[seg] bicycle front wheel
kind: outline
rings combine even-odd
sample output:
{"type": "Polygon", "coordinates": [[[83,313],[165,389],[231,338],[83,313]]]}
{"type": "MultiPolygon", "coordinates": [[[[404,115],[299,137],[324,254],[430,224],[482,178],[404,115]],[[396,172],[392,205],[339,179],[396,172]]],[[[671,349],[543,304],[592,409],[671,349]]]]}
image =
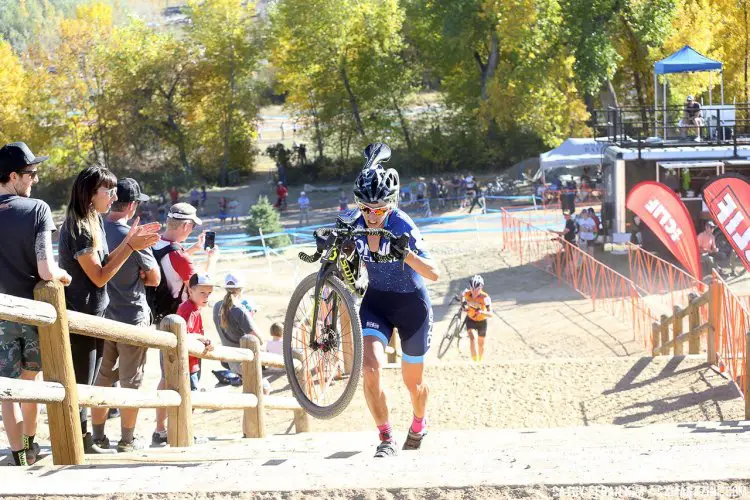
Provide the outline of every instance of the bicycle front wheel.
{"type": "Polygon", "coordinates": [[[460,324],[460,317],[457,313],[452,319],[440,344],[438,350],[438,358],[441,359],[446,354],[450,347],[453,341],[455,333],[460,324]]]}
{"type": "Polygon", "coordinates": [[[283,349],[284,361],[288,379],[294,396],[302,407],[315,418],[328,419],[335,417],[345,410],[356,392],[362,368],[362,331],[358,313],[353,296],[344,283],[337,277],[330,275],[326,278],[317,302],[315,296],[316,273],[304,278],[294,291],[287,309],[284,326],[283,349]],[[316,307],[315,338],[311,339],[314,314],[316,307]],[[299,367],[295,369],[295,358],[299,367]]]}

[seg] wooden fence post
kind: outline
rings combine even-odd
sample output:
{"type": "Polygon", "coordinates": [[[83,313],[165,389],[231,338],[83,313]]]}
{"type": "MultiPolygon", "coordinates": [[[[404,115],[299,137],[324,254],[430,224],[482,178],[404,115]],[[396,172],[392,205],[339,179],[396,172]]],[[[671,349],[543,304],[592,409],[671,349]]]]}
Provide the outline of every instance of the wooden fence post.
{"type": "MultiPolygon", "coordinates": [[[[309,416],[304,409],[294,410],[294,418],[295,428],[297,433],[305,432],[309,432],[309,416]]],[[[307,385],[307,371],[305,370],[305,366],[303,362],[303,357],[301,353],[297,351],[293,351],[293,358],[299,361],[299,365],[296,369],[297,377],[300,384],[306,391],[307,385]]]]}
{"type": "Polygon", "coordinates": [[[398,351],[400,347],[400,338],[398,332],[398,330],[394,327],[391,339],[390,338],[389,346],[393,348],[393,352],[387,354],[387,363],[398,363],[398,351]]]}
{"type": "Polygon", "coordinates": [[[745,420],[750,419],[750,363],[748,359],[748,355],[750,355],[750,332],[746,334],[746,344],[744,361],[745,367],[744,375],[745,379],[745,420]]]}
{"type": "MultiPolygon", "coordinates": [[[[698,297],[694,292],[688,295],[690,305],[689,322],[688,320],[689,332],[693,332],[699,327],[700,317],[700,308],[693,305],[698,297]]],[[[689,340],[689,346],[688,353],[691,354],[700,354],[701,336],[697,335],[692,335],[689,340]]]]}
{"type": "Polygon", "coordinates": [[[722,311],[723,305],[723,292],[720,285],[716,280],[712,280],[709,288],[710,292],[709,301],[709,326],[707,337],[707,362],[710,364],[716,364],[717,360],[716,351],[716,340],[721,332],[722,311]]]}
{"type": "MultiPolygon", "coordinates": [[[[683,322],[684,318],[682,315],[682,309],[678,306],[674,306],[673,311],[673,336],[672,338],[676,340],[683,332],[683,322]]],[[[673,348],[673,353],[675,356],[679,355],[683,355],[683,343],[675,341],[673,348]]]]}
{"type": "Polygon", "coordinates": [[[252,361],[243,361],[242,366],[243,393],[255,394],[257,398],[257,406],[254,408],[245,408],[243,416],[243,435],[247,438],[262,438],[266,436],[264,421],[264,400],[262,370],[260,355],[260,345],[257,337],[250,335],[244,335],[240,340],[240,347],[252,350],[254,356],[252,361]]]}
{"type": "Polygon", "coordinates": [[[168,408],[168,444],[173,447],[188,447],[193,445],[194,441],[192,422],[192,404],[190,383],[189,360],[187,342],[187,327],[183,318],[175,314],[166,316],[160,323],[160,329],[175,334],[177,341],[176,349],[162,351],[164,359],[164,368],[166,379],[166,389],[177,391],[181,398],[180,406],[168,408]]]}
{"type": "Polygon", "coordinates": [[[53,461],[54,465],[79,465],[84,463],[84,456],[77,387],[73,367],[65,299],[63,286],[58,282],[46,282],[42,281],[34,287],[34,299],[54,306],[57,312],[57,319],[52,325],[38,327],[44,380],[62,384],[65,389],[65,396],[61,403],[47,404],[48,418],[53,461]]]}
{"type": "Polygon", "coordinates": [[[656,356],[660,354],[660,332],[661,330],[659,322],[652,322],[652,356],[656,356]]]}
{"type": "MultiPolygon", "coordinates": [[[[662,314],[660,318],[661,338],[661,344],[663,350],[663,345],[666,345],[669,341],[669,323],[667,315],[662,314]]],[[[668,349],[666,353],[662,350],[660,350],[661,354],[669,354],[668,349]]]]}

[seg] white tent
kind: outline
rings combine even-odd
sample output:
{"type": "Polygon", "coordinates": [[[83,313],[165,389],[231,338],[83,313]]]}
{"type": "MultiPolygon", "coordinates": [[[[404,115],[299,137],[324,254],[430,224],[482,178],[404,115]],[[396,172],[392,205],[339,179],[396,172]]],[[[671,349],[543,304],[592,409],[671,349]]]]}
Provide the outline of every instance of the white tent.
{"type": "Polygon", "coordinates": [[[605,148],[609,145],[606,138],[599,139],[591,138],[569,138],[556,148],[540,155],[540,166],[538,171],[534,178],[544,177],[548,171],[560,168],[572,168],[586,166],[601,165],[605,148]]]}

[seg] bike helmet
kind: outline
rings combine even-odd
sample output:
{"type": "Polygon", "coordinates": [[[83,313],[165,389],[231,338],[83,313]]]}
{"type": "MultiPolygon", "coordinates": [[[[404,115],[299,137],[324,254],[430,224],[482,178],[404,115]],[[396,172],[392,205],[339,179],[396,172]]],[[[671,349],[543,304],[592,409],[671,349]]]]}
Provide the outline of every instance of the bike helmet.
{"type": "Polygon", "coordinates": [[[470,286],[475,289],[479,287],[484,285],[484,281],[481,275],[475,275],[471,278],[470,282],[470,286]]]}
{"type": "Polygon", "coordinates": [[[384,169],[381,164],[390,160],[391,150],[386,144],[376,143],[367,146],[364,153],[366,160],[362,170],[355,181],[354,194],[358,201],[369,203],[376,203],[383,202],[397,204],[400,186],[398,172],[394,169],[384,169]]]}

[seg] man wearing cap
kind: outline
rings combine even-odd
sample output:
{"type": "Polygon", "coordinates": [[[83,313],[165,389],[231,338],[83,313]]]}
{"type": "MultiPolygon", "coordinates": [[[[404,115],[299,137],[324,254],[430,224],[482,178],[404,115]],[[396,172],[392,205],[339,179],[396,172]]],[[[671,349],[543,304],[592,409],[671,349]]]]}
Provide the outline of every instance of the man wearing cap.
{"type": "Polygon", "coordinates": [[[700,135],[700,127],[704,124],[701,115],[701,104],[694,100],[693,95],[688,95],[687,98],[684,113],[684,117],[680,124],[680,132],[682,137],[685,137],[685,128],[689,128],[691,125],[695,126],[696,134],[695,141],[698,142],[701,140],[700,135]]]}
{"type": "MultiPolygon", "coordinates": [[[[132,253],[108,284],[109,305],[104,313],[107,318],[132,325],[147,327],[151,325],[151,314],[146,298],[146,286],[158,286],[162,278],[151,248],[132,253]]],[[[147,348],[105,340],[100,370],[95,382],[96,386],[109,387],[118,381],[123,388],[140,389],[143,377],[147,348]]],[[[103,224],[109,248],[117,248],[131,230],[128,222],[136,213],[140,203],[148,201],[149,197],[142,193],[137,182],[131,178],[124,178],[117,181],[117,201],[112,204],[111,210],[103,224]]],[[[138,408],[121,408],[121,438],[117,445],[117,451],[122,452],[134,451],[144,447],[143,443],[134,439],[134,433],[138,412],[138,408]]],[[[91,416],[94,442],[109,442],[104,433],[108,408],[91,408],[91,416]]]]}
{"type": "MultiPolygon", "coordinates": [[[[72,279],[67,272],[59,268],[53,257],[52,232],[56,230],[49,207],[44,201],[30,198],[32,186],[39,181],[38,166],[49,157],[36,157],[24,142],[6,144],[0,150],[0,224],[5,234],[13,236],[0,241],[0,293],[32,300],[34,286],[41,280],[58,280],[66,286],[72,279]]],[[[0,376],[25,380],[37,380],[42,367],[37,327],[0,320],[0,376]]],[[[15,465],[30,465],[35,462],[40,447],[34,442],[39,404],[2,401],[2,416],[15,465]]]]}
{"type": "Polygon", "coordinates": [[[298,199],[299,213],[299,226],[309,225],[309,220],[310,200],[304,191],[302,191],[298,199]]]}
{"type": "MultiPolygon", "coordinates": [[[[197,217],[196,208],[188,203],[176,203],[168,210],[166,231],[162,234],[161,239],[152,249],[162,270],[169,290],[173,297],[182,301],[187,300],[190,279],[197,271],[190,256],[203,249],[206,232],[201,232],[196,243],[185,250],[181,245],[190,235],[195,227],[201,225],[202,221],[197,217]]],[[[156,412],[156,429],[152,437],[152,445],[161,445],[167,443],[166,428],[166,409],[160,407],[156,412]]],[[[213,248],[206,250],[207,256],[205,271],[211,273],[218,257],[218,248],[216,244],[213,248]]],[[[162,378],[157,389],[165,389],[166,381],[162,372],[162,378]]]]}
{"type": "Polygon", "coordinates": [[[702,232],[698,234],[697,239],[698,246],[701,253],[701,262],[709,265],[708,275],[713,269],[717,267],[717,262],[723,262],[727,259],[727,255],[719,251],[713,233],[715,226],[714,221],[708,220],[704,223],[704,228],[702,232]]]}

